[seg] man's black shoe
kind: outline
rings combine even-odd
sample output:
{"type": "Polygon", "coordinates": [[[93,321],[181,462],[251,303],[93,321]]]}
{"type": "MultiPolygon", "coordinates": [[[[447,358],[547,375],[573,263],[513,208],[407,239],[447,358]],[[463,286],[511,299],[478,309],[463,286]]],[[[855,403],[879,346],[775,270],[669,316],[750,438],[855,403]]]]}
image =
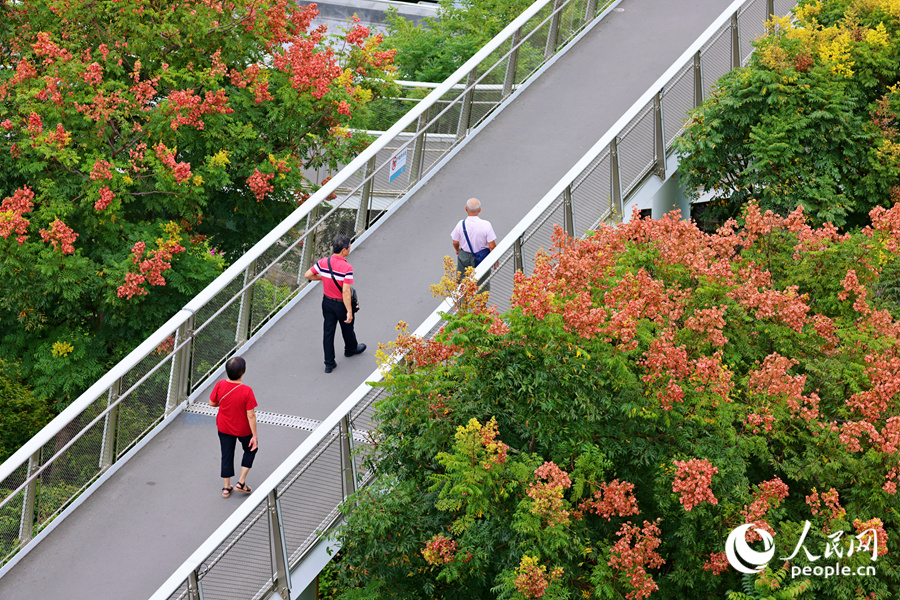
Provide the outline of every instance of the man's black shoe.
{"type": "Polygon", "coordinates": [[[336,367],[336,365],[332,366],[327,366],[326,364],[325,369],[325,373],[331,373],[336,367]]]}
{"type": "Polygon", "coordinates": [[[353,352],[345,352],[345,356],[348,357],[363,353],[366,349],[367,348],[366,344],[360,343],[359,343],[356,348],[353,352]]]}

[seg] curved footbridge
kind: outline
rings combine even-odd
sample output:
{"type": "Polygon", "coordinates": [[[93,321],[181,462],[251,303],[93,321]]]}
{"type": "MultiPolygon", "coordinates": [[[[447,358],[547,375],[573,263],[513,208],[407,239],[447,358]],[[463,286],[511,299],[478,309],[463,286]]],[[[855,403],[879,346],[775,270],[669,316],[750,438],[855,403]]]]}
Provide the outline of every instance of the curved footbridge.
{"type": "Polygon", "coordinates": [[[442,276],[442,257],[451,253],[449,231],[464,214],[465,199],[478,197],[501,242],[476,275],[490,281],[493,298],[503,308],[508,301],[515,269],[527,270],[538,247],[548,245],[554,222],[579,235],[602,221],[616,222],[636,203],[658,215],[679,201],[669,146],[683,126],[686,111],[701,99],[718,76],[747,59],[769,13],[786,14],[790,0],[622,0],[600,7],[595,0],[538,2],[389,132],[329,184],[133,353],[137,358],[112,372],[0,468],[0,487],[5,491],[0,534],[6,559],[0,574],[0,599],[58,598],[85,599],[314,597],[313,578],[327,559],[314,533],[338,520],[337,504],[365,481],[350,449],[365,443],[371,401],[378,395],[364,383],[378,377],[374,354],[377,343],[394,340],[397,321],[423,325],[417,332],[425,336],[440,324],[428,286],[442,276]],[[258,398],[260,450],[249,478],[254,494],[221,499],[214,416],[204,405],[224,359],[237,352],[247,359],[246,381],[258,398]],[[298,277],[338,230],[357,236],[350,258],[363,305],[355,329],[370,351],[340,361],[333,374],[323,373],[320,290],[298,277]],[[397,178],[390,177],[390,158],[405,154],[407,167],[397,178]],[[390,208],[373,223],[377,201],[395,198],[390,208]],[[527,62],[536,53],[544,56],[542,67],[527,62]],[[60,502],[58,490],[69,490],[72,496],[60,502]],[[338,200],[317,202],[335,191],[338,200]]]}

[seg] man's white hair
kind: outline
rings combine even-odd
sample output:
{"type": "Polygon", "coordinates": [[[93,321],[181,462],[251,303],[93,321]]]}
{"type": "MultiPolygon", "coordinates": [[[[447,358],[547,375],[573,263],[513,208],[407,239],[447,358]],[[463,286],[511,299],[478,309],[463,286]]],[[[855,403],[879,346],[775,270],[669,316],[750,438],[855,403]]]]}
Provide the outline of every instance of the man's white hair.
{"type": "Polygon", "coordinates": [[[481,209],[481,205],[480,201],[476,198],[469,198],[466,203],[466,208],[468,212],[476,212],[481,209]]]}

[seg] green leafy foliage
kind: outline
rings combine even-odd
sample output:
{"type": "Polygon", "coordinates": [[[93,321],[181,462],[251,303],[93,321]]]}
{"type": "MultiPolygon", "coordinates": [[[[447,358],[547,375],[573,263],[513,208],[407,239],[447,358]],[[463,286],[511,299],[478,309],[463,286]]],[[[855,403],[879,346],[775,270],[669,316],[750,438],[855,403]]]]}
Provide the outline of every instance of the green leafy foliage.
{"type": "Polygon", "coordinates": [[[551,253],[538,256],[532,276],[517,275],[510,311],[498,316],[469,278],[458,286],[452,264],[438,290],[452,297],[458,310],[432,340],[421,340],[404,331],[380,356],[404,355],[382,383],[389,394],[377,404],[375,450],[368,460],[378,479],[347,504],[348,520],[341,533],[340,598],[675,598],[724,598],[741,588],[749,597],[892,598],[900,575],[891,549],[896,542],[898,474],[900,315],[888,294],[871,294],[900,263],[900,207],[872,211],[872,227],[855,235],[839,235],[833,227],[810,228],[799,209],[785,219],[750,204],[742,217],[711,236],[672,215],[658,221],[637,218],[616,228],[604,227],[581,241],[568,240],[558,228],[551,253]],[[799,553],[786,561],[774,558],[767,573],[747,580],[729,566],[723,550],[730,531],[746,522],[773,535],[775,557],[789,557],[809,524],[804,543],[818,558],[799,553]],[[851,568],[876,567],[875,577],[803,578],[792,569],[815,566],[830,542],[843,554],[835,560],[851,568]],[[876,553],[847,554],[848,541],[875,535],[887,545],[876,553]],[[841,542],[826,536],[842,531],[841,542]]]}
{"type": "Polygon", "coordinates": [[[841,228],[864,225],[867,213],[875,206],[893,203],[900,193],[900,165],[897,141],[897,84],[900,79],[896,66],[900,51],[900,15],[889,0],[802,2],[795,12],[796,21],[778,17],[769,22],[767,35],[755,42],[756,50],[747,67],[732,71],[719,80],[713,93],[694,111],[683,136],[677,141],[681,180],[696,196],[705,191],[714,193],[707,215],[720,223],[737,215],[746,201],[755,199],[761,207],[785,216],[800,204],[814,224],[829,222],[841,228]]]}
{"type": "Polygon", "coordinates": [[[54,409],[59,410],[222,272],[229,259],[245,251],[317,189],[316,169],[344,164],[369,142],[347,128],[354,112],[390,87],[393,52],[381,49],[381,39],[358,24],[335,37],[308,27],[317,10],[283,0],[262,3],[256,0],[164,2],[150,1],[27,0],[0,4],[0,333],[0,357],[18,360],[36,395],[53,399],[54,409]]]}

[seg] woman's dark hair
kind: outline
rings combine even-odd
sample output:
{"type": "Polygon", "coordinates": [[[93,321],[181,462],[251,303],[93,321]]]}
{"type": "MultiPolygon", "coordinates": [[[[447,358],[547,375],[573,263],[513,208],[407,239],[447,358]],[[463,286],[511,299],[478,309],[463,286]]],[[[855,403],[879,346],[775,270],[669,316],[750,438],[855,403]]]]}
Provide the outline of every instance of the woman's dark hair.
{"type": "Polygon", "coordinates": [[[225,367],[227,375],[230,380],[236,380],[242,377],[246,369],[246,364],[244,359],[239,356],[235,356],[227,361],[225,367]]]}
{"type": "Polygon", "coordinates": [[[339,235],[334,238],[333,245],[333,254],[339,254],[342,250],[350,247],[350,238],[343,235],[339,235]]]}

